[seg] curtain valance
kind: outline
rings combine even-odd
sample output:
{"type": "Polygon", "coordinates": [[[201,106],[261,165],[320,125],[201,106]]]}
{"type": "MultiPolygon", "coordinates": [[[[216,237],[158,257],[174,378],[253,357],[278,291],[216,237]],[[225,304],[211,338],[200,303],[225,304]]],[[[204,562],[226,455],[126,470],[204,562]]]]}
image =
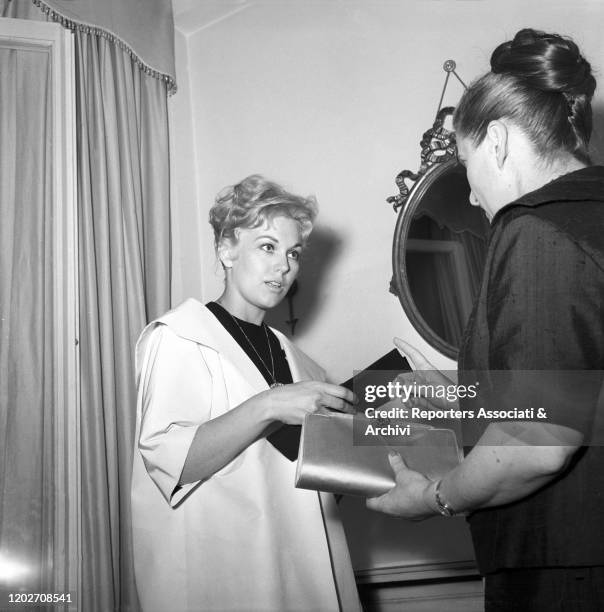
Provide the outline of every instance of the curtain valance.
{"type": "Polygon", "coordinates": [[[171,0],[32,0],[36,5],[51,19],[69,28],[100,35],[113,41],[130,54],[142,70],[156,78],[167,81],[169,93],[176,91],[174,57],[174,30],[171,0]]]}

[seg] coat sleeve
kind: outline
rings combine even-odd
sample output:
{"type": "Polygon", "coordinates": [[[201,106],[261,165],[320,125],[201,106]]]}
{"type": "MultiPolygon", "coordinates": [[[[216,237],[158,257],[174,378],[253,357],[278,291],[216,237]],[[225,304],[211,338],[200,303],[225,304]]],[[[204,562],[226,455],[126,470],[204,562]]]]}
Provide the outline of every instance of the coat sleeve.
{"type": "Polygon", "coordinates": [[[590,429],[601,384],[601,373],[604,357],[604,326],[601,311],[604,284],[601,270],[581,248],[563,232],[547,221],[532,215],[523,215],[510,223],[497,244],[489,277],[488,308],[489,350],[489,365],[494,391],[495,408],[545,408],[548,422],[564,425],[586,434],[590,429]]]}
{"type": "Polygon", "coordinates": [[[193,439],[199,426],[211,418],[212,379],[209,369],[197,344],[178,336],[165,325],[157,325],[146,338],[138,385],[140,416],[140,433],[138,439],[138,450],[141,454],[148,473],[170,505],[174,506],[184,499],[199,483],[178,484],[193,439]]]}

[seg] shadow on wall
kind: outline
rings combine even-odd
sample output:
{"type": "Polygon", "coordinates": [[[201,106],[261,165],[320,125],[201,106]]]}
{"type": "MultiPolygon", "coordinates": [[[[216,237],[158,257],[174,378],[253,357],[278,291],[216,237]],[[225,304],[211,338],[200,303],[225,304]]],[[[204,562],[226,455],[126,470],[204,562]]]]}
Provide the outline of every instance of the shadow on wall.
{"type": "Polygon", "coordinates": [[[308,245],[302,256],[300,271],[298,278],[297,288],[291,300],[286,298],[276,307],[268,312],[265,319],[266,323],[278,329],[290,337],[297,338],[311,327],[317,318],[321,316],[322,298],[330,289],[325,286],[327,271],[341,253],[344,242],[337,232],[325,227],[316,226],[310,237],[308,245]],[[292,334],[292,317],[295,322],[292,334]]]}
{"type": "Polygon", "coordinates": [[[598,104],[593,106],[593,127],[590,145],[590,151],[592,158],[593,164],[604,164],[604,105],[598,104]]]}

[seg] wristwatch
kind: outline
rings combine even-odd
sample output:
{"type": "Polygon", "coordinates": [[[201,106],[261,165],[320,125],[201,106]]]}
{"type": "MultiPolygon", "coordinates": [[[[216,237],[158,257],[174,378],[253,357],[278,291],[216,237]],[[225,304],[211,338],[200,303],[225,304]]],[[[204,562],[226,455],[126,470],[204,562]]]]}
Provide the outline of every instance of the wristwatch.
{"type": "Polygon", "coordinates": [[[450,517],[455,516],[456,513],[452,506],[446,502],[443,502],[440,493],[441,479],[437,483],[434,490],[436,504],[441,515],[446,517],[450,517]]]}

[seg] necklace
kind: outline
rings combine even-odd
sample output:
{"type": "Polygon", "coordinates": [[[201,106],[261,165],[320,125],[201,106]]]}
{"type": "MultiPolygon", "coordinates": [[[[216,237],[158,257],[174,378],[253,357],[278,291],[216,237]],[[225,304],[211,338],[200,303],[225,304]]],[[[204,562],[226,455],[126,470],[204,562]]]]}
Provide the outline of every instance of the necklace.
{"type": "Polygon", "coordinates": [[[274,383],[270,384],[270,388],[281,386],[284,384],[276,381],[274,360],[270,340],[268,334],[267,327],[263,322],[261,325],[264,331],[269,351],[271,366],[270,370],[265,362],[237,320],[229,311],[225,309],[231,318],[245,338],[269,375],[274,383]]]}

